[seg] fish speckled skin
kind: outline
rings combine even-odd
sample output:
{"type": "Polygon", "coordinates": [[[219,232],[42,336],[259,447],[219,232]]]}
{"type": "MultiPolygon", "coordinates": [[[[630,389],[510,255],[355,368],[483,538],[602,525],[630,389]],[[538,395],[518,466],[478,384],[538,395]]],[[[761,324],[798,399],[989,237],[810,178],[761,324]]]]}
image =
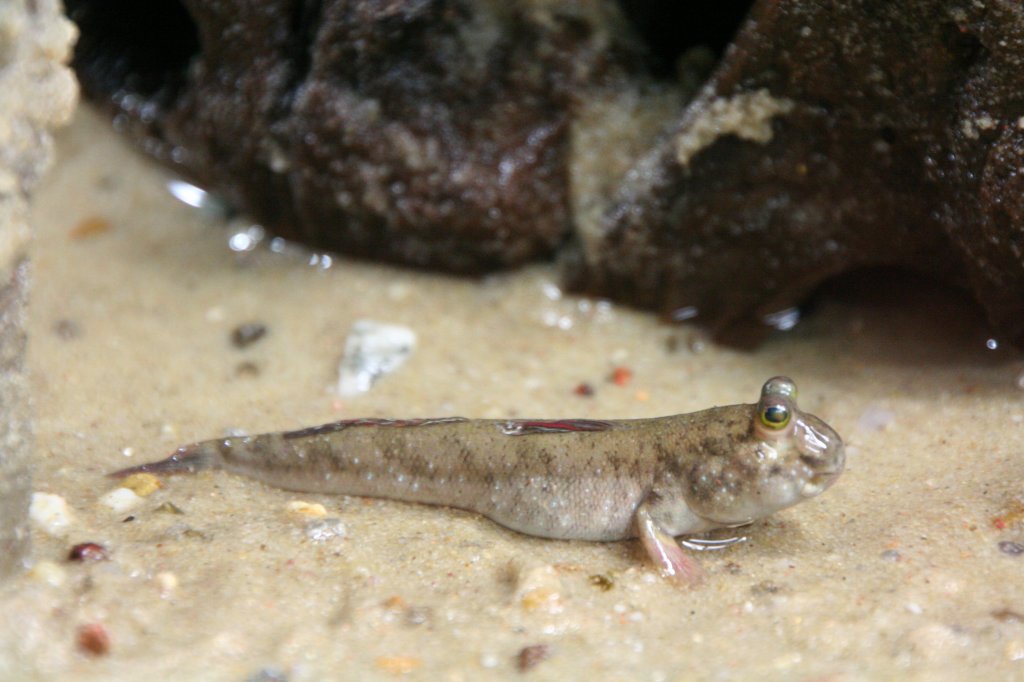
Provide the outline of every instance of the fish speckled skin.
{"type": "Polygon", "coordinates": [[[840,475],[845,461],[840,437],[820,419],[797,410],[794,383],[781,376],[766,381],[758,404],[718,407],[688,414],[636,420],[470,420],[457,417],[413,420],[355,419],[297,431],[220,439],[185,446],[163,461],[130,468],[114,475],[143,471],[168,473],[218,467],[292,490],[368,496],[464,508],[486,516],[513,530],[546,538],[610,541],[640,536],[647,550],[666,574],[693,580],[699,570],[671,538],[718,528],[743,525],[822,492],[840,475]]]}

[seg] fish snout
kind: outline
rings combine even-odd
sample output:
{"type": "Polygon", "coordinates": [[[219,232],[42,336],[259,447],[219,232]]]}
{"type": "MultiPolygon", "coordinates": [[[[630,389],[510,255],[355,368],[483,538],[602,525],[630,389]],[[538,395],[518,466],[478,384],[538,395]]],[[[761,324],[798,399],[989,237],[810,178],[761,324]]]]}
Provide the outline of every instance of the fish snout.
{"type": "Polygon", "coordinates": [[[819,494],[833,484],[843,471],[845,464],[845,449],[841,437],[822,420],[812,415],[803,415],[796,427],[794,435],[800,459],[808,470],[808,476],[802,492],[805,497],[811,497],[819,494]]]}

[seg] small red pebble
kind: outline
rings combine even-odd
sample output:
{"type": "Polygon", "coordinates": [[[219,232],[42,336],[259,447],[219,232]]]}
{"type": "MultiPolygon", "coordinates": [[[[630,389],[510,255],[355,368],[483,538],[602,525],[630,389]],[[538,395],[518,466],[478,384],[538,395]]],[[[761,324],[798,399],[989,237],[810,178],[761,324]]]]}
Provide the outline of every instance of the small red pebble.
{"type": "Polygon", "coordinates": [[[78,544],[72,547],[68,555],[68,560],[84,562],[89,561],[103,561],[109,558],[107,551],[103,546],[96,543],[87,542],[78,544]]]}
{"type": "Polygon", "coordinates": [[[590,384],[585,382],[582,382],[576,386],[574,390],[574,393],[579,396],[588,397],[593,396],[595,392],[594,388],[590,384]]]}
{"type": "Polygon", "coordinates": [[[1001,518],[997,517],[993,519],[993,524],[996,528],[1000,530],[1004,530],[1007,526],[1006,521],[1001,518]]]}
{"type": "Polygon", "coordinates": [[[631,381],[633,373],[630,369],[621,366],[613,368],[610,378],[611,382],[619,386],[625,386],[631,381]]]}
{"type": "Polygon", "coordinates": [[[79,627],[78,632],[78,644],[79,648],[86,652],[95,656],[101,656],[105,655],[109,652],[111,643],[109,635],[105,627],[102,623],[89,623],[79,627]]]}

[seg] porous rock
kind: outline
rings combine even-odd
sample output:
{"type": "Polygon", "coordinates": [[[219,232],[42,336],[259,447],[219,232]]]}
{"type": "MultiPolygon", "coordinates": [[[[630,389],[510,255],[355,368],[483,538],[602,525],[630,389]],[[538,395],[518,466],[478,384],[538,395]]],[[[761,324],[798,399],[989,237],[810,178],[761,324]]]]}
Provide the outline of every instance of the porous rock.
{"type": "Polygon", "coordinates": [[[28,223],[28,197],[52,158],[50,130],[68,121],[77,99],[77,87],[67,64],[75,34],[74,26],[62,16],[60,3],[53,0],[10,0],[0,5],[0,579],[20,569],[28,547],[27,519],[31,489],[30,466],[32,428],[25,362],[25,307],[29,281],[28,248],[31,233],[28,223]]]}
{"type": "Polygon", "coordinates": [[[243,0],[138,3],[72,0],[67,7],[83,31],[75,62],[85,93],[111,110],[116,124],[148,151],[205,187],[214,189],[279,235],[347,253],[463,272],[480,272],[550,254],[569,232],[566,161],[569,100],[580,82],[600,72],[617,14],[612,3],[408,0],[272,1],[255,6],[243,0]]]}
{"type": "Polygon", "coordinates": [[[242,0],[137,3],[73,0],[68,6],[84,32],[75,62],[88,91],[143,148],[235,203],[278,234],[347,253],[463,272],[481,272],[561,251],[572,288],[703,322],[725,341],[756,341],[829,277],[860,268],[891,266],[923,272],[971,290],[1003,337],[1024,346],[1024,70],[1024,8],[1006,0],[810,0],[703,3],[545,0],[273,0],[254,6],[242,0]]]}

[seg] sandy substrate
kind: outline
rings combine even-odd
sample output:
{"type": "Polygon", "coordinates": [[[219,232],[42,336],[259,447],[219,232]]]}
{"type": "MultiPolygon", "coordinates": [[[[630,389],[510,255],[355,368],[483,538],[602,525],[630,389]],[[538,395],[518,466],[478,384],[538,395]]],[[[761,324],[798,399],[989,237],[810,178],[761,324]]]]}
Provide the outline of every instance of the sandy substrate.
{"type": "Polygon", "coordinates": [[[889,299],[852,290],[824,297],[804,323],[749,354],[713,347],[694,328],[662,326],[653,316],[560,294],[553,268],[539,267],[475,282],[335,259],[329,269],[309,264],[309,255],[231,252],[228,227],[174,200],[164,188],[169,176],[122,145],[97,116],[84,111],[60,140],[60,163],[37,196],[31,343],[37,422],[36,490],[65,498],[72,522],[63,536],[34,531],[33,569],[2,592],[0,679],[165,680],[487,679],[525,676],[537,679],[1024,679],[1024,555],[1012,553],[1024,539],[1024,363],[1005,349],[989,350],[975,310],[949,291],[893,290],[889,299]],[[558,542],[525,537],[469,513],[390,502],[282,491],[222,472],[173,478],[131,510],[114,512],[98,500],[116,486],[104,473],[167,455],[176,445],[233,431],[279,430],[358,416],[578,417],[617,418],[659,415],[754,400],[765,377],[790,374],[801,387],[801,407],[828,420],[849,442],[848,472],[828,493],[754,525],[744,546],[699,556],[708,576],[702,588],[684,592],[659,579],[635,543],[558,542]],[[341,400],[336,393],[337,366],[349,327],[363,317],[415,329],[420,343],[409,362],[362,397],[341,400]],[[321,504],[345,534],[316,542],[308,525],[323,520],[287,509],[294,499],[321,504]],[[69,547],[84,540],[103,544],[111,558],[97,563],[67,562],[69,547]],[[268,326],[266,337],[241,350],[229,340],[234,327],[253,320],[268,326]],[[607,380],[614,367],[629,367],[633,379],[621,386],[607,380]],[[520,650],[537,645],[531,664],[520,672],[520,650]],[[582,381],[595,388],[589,398],[573,392],[582,381]]]}

